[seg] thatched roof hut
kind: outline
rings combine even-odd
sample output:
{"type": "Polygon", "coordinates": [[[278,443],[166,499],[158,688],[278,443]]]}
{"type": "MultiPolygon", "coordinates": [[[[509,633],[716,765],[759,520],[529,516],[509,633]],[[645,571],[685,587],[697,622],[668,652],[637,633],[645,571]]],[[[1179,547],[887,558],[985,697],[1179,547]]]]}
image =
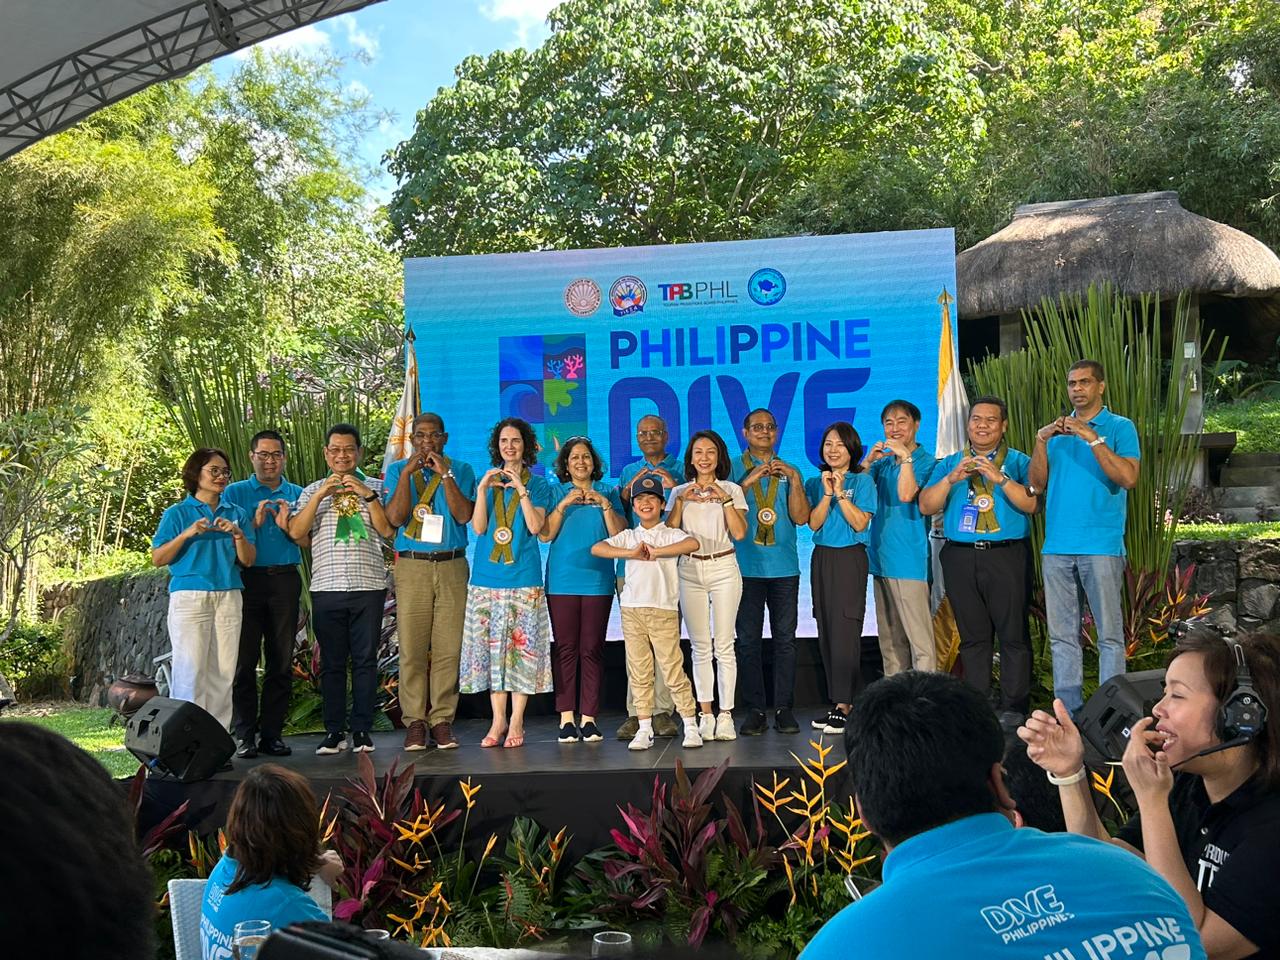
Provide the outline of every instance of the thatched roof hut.
{"type": "Polygon", "coordinates": [[[1187,211],[1180,205],[1176,191],[1021,205],[1008,226],[960,254],[957,259],[958,315],[961,321],[1002,317],[1000,336],[1002,351],[1020,337],[1019,311],[1039,304],[1043,298],[1084,292],[1091,285],[1108,281],[1127,294],[1155,293],[1168,300],[1185,291],[1197,296],[1203,324],[1230,338],[1229,354],[1251,359],[1270,353],[1280,329],[1280,258],[1266,245],[1239,230],[1187,211]]]}

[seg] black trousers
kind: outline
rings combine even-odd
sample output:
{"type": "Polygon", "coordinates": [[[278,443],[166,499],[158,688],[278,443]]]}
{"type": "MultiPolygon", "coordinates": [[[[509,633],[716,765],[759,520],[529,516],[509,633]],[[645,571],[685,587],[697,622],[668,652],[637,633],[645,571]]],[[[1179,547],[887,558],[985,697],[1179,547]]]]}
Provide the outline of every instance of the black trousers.
{"type": "Polygon", "coordinates": [[[763,630],[766,605],[768,609],[773,653],[773,707],[793,707],[796,654],[795,643],[798,615],[799,575],[767,578],[743,577],[743,590],[736,617],[737,703],[745,708],[765,711],[766,703],[763,663],[763,630]]]}
{"type": "Polygon", "coordinates": [[[950,601],[960,637],[959,657],[966,682],[984,694],[990,691],[994,638],[999,638],[1001,691],[1000,712],[1028,713],[1033,667],[1028,624],[1029,578],[1029,554],[1026,540],[1018,540],[1007,546],[980,549],[950,541],[941,550],[941,559],[947,596],[950,601]]]}
{"type": "Polygon", "coordinates": [[[862,633],[865,610],[868,561],[865,546],[858,544],[845,547],[814,546],[811,563],[811,584],[820,651],[827,678],[828,694],[830,702],[851,704],[864,685],[861,670],[862,633]]]}
{"type": "Polygon", "coordinates": [[[301,578],[297,568],[270,573],[260,568],[243,569],[243,611],[238,656],[232,689],[233,717],[232,729],[238,740],[251,740],[257,735],[265,741],[281,737],[288,708],[292,684],[291,663],[299,616],[301,578]],[[256,675],[260,653],[264,667],[260,706],[256,675]]]}
{"type": "Polygon", "coordinates": [[[311,592],[313,625],[321,654],[321,684],[323,720],[327,733],[371,732],[377,689],[377,662],[386,590],[341,592],[311,592]],[[351,699],[350,724],[346,722],[347,665],[351,664],[351,699]]]}

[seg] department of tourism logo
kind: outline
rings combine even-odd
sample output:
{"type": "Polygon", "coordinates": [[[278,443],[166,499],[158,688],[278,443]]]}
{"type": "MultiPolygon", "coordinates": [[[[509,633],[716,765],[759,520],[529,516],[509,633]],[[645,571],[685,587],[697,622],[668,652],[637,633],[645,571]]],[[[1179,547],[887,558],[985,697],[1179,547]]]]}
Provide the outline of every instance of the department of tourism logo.
{"type": "Polygon", "coordinates": [[[774,268],[762,268],[753,273],[748,282],[748,293],[751,299],[756,303],[763,306],[771,306],[779,302],[786,293],[786,281],[782,274],[774,268]]]}
{"type": "Polygon", "coordinates": [[[616,280],[612,285],[609,292],[609,297],[615,316],[621,317],[636,313],[642,312],[647,299],[647,291],[643,282],[635,276],[625,276],[616,280]]]}
{"type": "Polygon", "coordinates": [[[587,278],[573,280],[565,289],[564,298],[565,303],[570,312],[579,317],[586,317],[594,313],[602,303],[602,292],[598,284],[587,278]]]}

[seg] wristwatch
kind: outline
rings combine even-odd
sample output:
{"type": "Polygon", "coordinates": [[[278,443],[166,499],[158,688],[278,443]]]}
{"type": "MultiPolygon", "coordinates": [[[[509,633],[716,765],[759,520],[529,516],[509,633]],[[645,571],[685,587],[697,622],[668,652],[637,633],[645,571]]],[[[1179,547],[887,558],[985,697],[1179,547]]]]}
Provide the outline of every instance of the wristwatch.
{"type": "Polygon", "coordinates": [[[371,493],[369,496],[361,498],[366,502],[372,502],[378,499],[378,493],[371,493]]]}
{"type": "Polygon", "coordinates": [[[442,475],[442,479],[456,479],[455,475],[451,467],[442,475]]]}
{"type": "Polygon", "coordinates": [[[1105,443],[1107,438],[1104,436],[1098,436],[1093,440],[1088,442],[1088,447],[1094,447],[1101,444],[1105,443]]]}
{"type": "Polygon", "coordinates": [[[1034,484],[1029,482],[1024,485],[1028,495],[1034,497],[1039,495],[1040,491],[1034,484]]]}

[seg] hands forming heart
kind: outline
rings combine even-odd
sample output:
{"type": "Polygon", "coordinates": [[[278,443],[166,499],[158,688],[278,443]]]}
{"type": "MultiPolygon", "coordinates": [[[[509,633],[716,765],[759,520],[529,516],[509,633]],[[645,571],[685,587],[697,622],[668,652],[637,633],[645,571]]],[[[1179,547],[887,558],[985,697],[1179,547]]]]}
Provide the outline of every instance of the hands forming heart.
{"type": "Polygon", "coordinates": [[[629,559],[649,561],[657,559],[653,553],[652,549],[647,542],[641,541],[633,550],[629,559]]]}

